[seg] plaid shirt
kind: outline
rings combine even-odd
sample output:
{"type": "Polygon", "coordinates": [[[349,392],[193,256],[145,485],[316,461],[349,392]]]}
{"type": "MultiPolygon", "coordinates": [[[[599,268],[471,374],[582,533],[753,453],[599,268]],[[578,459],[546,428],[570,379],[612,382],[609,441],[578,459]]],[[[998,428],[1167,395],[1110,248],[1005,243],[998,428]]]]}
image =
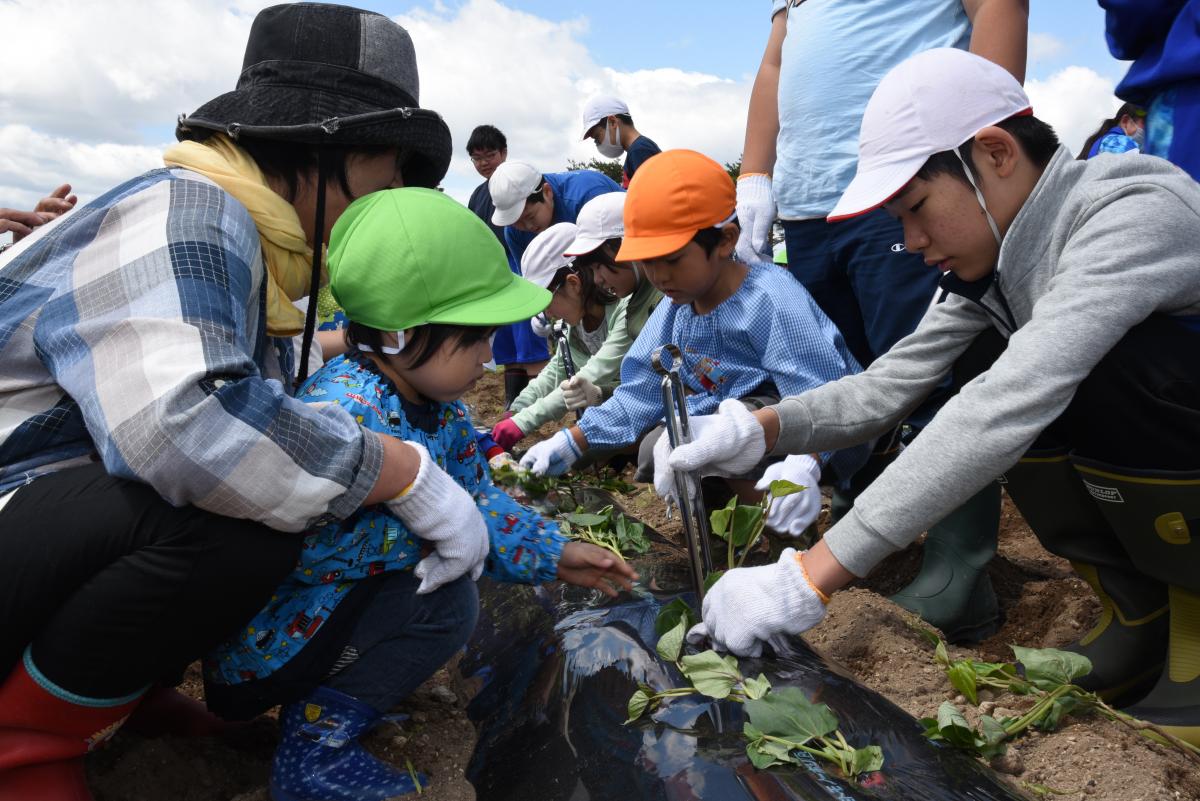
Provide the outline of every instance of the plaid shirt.
{"type": "MultiPolygon", "coordinates": [[[[680,373],[686,391],[688,416],[713,414],[722,400],[744,398],[773,388],[780,397],[793,396],[860,371],[843,338],[802,285],[785,270],[768,263],[751,264],[746,278],[736,292],[708,314],[698,316],[689,304],[659,303],[626,355],[621,370],[621,384],[607,402],[586,410],[578,423],[590,447],[620,447],[633,442],[664,419],[660,376],[653,371],[650,358],[655,347],[672,342],[682,350],[683,363],[680,373]]],[[[833,457],[839,476],[848,477],[860,466],[868,453],[865,445],[841,451],[833,457]]]]}
{"type": "Polygon", "coordinates": [[[356,510],[378,478],[383,448],[341,409],[306,406],[290,396],[291,342],[266,336],[264,270],[259,236],[247,209],[213,183],[189,170],[159,169],[135,178],[41,229],[0,257],[0,494],[55,470],[99,458],[111,474],[147,483],[172,504],[196,506],[226,516],[256,520],[279,530],[300,531],[314,523],[344,518],[356,510]]]}

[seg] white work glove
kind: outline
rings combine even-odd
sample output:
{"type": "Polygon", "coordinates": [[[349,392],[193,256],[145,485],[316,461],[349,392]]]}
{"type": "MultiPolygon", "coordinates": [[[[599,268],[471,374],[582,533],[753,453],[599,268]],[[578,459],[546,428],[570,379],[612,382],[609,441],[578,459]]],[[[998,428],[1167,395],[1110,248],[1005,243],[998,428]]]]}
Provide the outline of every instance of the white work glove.
{"type": "Polygon", "coordinates": [[[772,261],[771,230],[776,218],[776,206],[771,177],[758,173],[739,176],[736,187],[736,210],[741,233],[736,248],[736,255],[742,262],[772,261]]]}
{"type": "MultiPolygon", "coordinates": [[[[674,476],[670,461],[672,451],[669,434],[664,428],[653,449],[654,479],[653,477],[655,492],[669,505],[679,506],[674,476]]],[[[689,418],[689,427],[693,440],[701,439],[715,425],[719,425],[719,415],[707,415],[689,418]]],[[[691,490],[694,496],[697,489],[693,486],[691,490]]],[[[710,474],[706,470],[704,474],[710,474]]]]}
{"type": "Polygon", "coordinates": [[[518,462],[513,458],[511,454],[506,451],[502,452],[492,457],[488,461],[489,467],[494,470],[504,466],[516,468],[518,462]]]}
{"type": "Polygon", "coordinates": [[[776,563],[757,567],[731,569],[722,576],[705,595],[702,612],[703,622],[697,624],[687,633],[689,643],[700,645],[706,637],[714,649],[728,651],[736,655],[756,657],[761,655],[762,643],[780,635],[797,635],[818,624],[825,615],[827,602],[811,582],[799,558],[803,555],[787,547],[776,563]]]}
{"type": "Polygon", "coordinates": [[[551,323],[547,319],[544,314],[539,314],[530,319],[530,326],[535,336],[545,339],[551,336],[553,332],[551,323]]]}
{"type": "Polygon", "coordinates": [[[661,497],[667,498],[660,489],[659,477],[660,463],[664,469],[698,472],[702,475],[738,476],[747,472],[761,461],[766,452],[766,446],[763,429],[754,416],[739,399],[727,399],[719,405],[717,414],[688,418],[692,442],[671,450],[665,434],[655,448],[655,483],[661,497]]]}
{"type": "Polygon", "coordinates": [[[558,431],[552,438],[536,444],[527,451],[520,461],[520,466],[537,475],[559,476],[566,472],[583,454],[568,429],[558,431]]]}
{"type": "Polygon", "coordinates": [[[599,405],[602,401],[602,391],[587,379],[581,376],[577,375],[560,383],[564,401],[568,409],[576,411],[599,405]]]}
{"type": "Polygon", "coordinates": [[[803,491],[772,499],[765,524],[778,533],[799,537],[815,520],[821,509],[821,495],[818,485],[821,473],[821,466],[818,460],[808,455],[792,455],[782,461],[769,465],[756,486],[757,490],[769,491],[770,482],[782,479],[806,487],[803,491]]]}
{"type": "Polygon", "coordinates": [[[488,530],[474,498],[437,465],[424,447],[417,443],[406,442],[420,454],[420,466],[414,482],[404,494],[388,501],[385,506],[416,536],[433,544],[435,550],[417,565],[414,574],[422,581],[416,593],[425,594],[469,572],[473,580],[479,578],[490,549],[488,530]]]}

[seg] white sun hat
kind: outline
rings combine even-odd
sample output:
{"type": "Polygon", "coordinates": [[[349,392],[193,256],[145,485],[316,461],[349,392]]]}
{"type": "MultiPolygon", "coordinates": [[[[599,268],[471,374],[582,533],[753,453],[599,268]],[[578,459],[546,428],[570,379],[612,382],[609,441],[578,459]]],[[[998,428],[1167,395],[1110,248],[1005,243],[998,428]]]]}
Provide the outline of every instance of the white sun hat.
{"type": "Polygon", "coordinates": [[[541,183],[543,179],[542,173],[532,165],[519,161],[506,161],[497,167],[488,181],[489,189],[495,208],[492,218],[493,224],[497,226],[508,226],[516,222],[522,214],[527,199],[541,183]]]}
{"type": "Polygon", "coordinates": [[[856,175],[828,216],[830,222],[857,216],[882,206],[906,186],[932,154],[957,149],[984,128],[1015,116],[1033,113],[1029,99],[1019,82],[1005,69],[981,57],[955,48],[934,48],[904,60],[885,75],[870,98],[863,116],[859,140],[859,155],[856,175]]]}
{"type": "Polygon", "coordinates": [[[615,97],[606,95],[597,95],[588,99],[585,105],[582,117],[583,127],[580,139],[586,139],[589,130],[606,117],[614,115],[630,115],[629,107],[621,100],[615,97]]]}
{"type": "Polygon", "coordinates": [[[564,251],[564,255],[575,256],[586,254],[596,250],[607,240],[624,237],[624,224],[623,215],[626,193],[622,191],[602,194],[587,202],[581,209],[576,220],[578,230],[575,239],[564,251]]]}
{"type": "Polygon", "coordinates": [[[566,249],[576,237],[577,227],[574,223],[564,222],[552,225],[540,233],[530,242],[521,258],[521,269],[522,277],[542,288],[548,288],[558,271],[574,263],[574,257],[563,255],[566,249]]]}

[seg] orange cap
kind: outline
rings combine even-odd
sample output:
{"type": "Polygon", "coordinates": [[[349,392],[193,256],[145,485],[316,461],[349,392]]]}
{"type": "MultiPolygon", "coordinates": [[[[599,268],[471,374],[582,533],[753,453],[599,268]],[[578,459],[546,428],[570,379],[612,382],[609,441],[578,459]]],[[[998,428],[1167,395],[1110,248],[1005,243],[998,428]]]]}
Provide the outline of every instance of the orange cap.
{"type": "Polygon", "coordinates": [[[736,190],[732,179],[722,166],[705,155],[691,150],[675,149],[656,154],[639,167],[629,185],[624,210],[625,236],[616,258],[619,262],[657,258],[674,252],[685,246],[699,230],[721,224],[733,216],[736,208],[736,190]]]}

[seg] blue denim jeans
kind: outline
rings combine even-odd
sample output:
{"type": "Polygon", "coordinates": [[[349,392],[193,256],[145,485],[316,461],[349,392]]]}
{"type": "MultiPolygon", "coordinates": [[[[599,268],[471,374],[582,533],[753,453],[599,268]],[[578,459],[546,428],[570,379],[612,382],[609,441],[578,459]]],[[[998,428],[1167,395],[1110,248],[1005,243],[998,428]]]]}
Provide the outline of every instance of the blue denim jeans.
{"type": "Polygon", "coordinates": [[[464,646],[474,629],[478,615],[478,590],[469,577],[463,577],[425,595],[416,595],[419,582],[410,570],[391,575],[377,587],[371,601],[359,617],[332,675],[323,684],[360,700],[383,713],[405,698],[464,646]]]}
{"type": "Polygon", "coordinates": [[[880,209],[858,217],[834,223],[821,220],[783,221],[789,272],[806,287],[820,307],[842,333],[852,353],[864,368],[913,330],[932,302],[940,275],[937,269],[925,265],[922,256],[904,251],[903,229],[899,223],[880,209]]]}

